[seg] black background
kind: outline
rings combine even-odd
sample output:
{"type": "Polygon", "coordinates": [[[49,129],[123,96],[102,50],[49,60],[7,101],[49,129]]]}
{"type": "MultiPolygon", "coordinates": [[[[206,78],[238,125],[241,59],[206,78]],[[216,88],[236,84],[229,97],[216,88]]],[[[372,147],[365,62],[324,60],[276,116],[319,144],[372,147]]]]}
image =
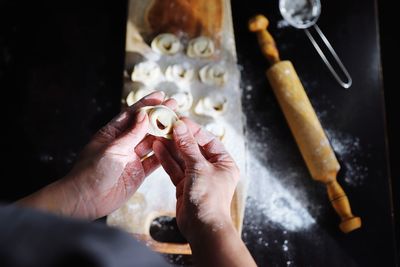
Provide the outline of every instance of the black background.
{"type": "MultiPolygon", "coordinates": [[[[0,200],[6,202],[15,200],[63,176],[70,168],[80,150],[94,132],[119,112],[124,52],[126,9],[126,1],[86,1],[63,3],[43,1],[1,1],[0,3],[0,83],[2,120],[0,141],[2,150],[0,200]]],[[[387,1],[339,1],[323,1],[323,11],[319,23],[352,73],[355,83],[350,92],[339,89],[302,32],[292,29],[277,30],[271,22],[271,30],[277,40],[283,58],[292,60],[304,84],[317,75],[320,79],[320,84],[306,86],[312,102],[322,93],[342,108],[322,121],[324,126],[337,126],[362,138],[371,144],[368,151],[374,156],[365,160],[371,174],[368,181],[360,188],[345,188],[352,198],[353,207],[367,219],[366,228],[346,237],[337,232],[335,214],[327,207],[318,223],[318,233],[327,239],[295,235],[292,240],[297,246],[293,257],[299,266],[321,266],[357,265],[366,266],[392,266],[394,258],[392,240],[390,195],[388,185],[392,182],[395,215],[399,218],[399,162],[395,158],[399,147],[397,121],[398,109],[395,96],[398,86],[395,82],[396,60],[398,43],[395,39],[395,8],[387,1]],[[380,80],[378,36],[378,25],[380,32],[380,41],[383,66],[383,81],[380,80]],[[386,144],[389,144],[391,174],[387,172],[386,144]],[[381,88],[381,81],[384,85],[384,99],[381,88]],[[387,105],[383,110],[383,99],[387,105]]],[[[263,74],[268,66],[259,51],[253,35],[247,32],[246,25],[248,18],[256,13],[264,13],[273,21],[280,20],[275,3],[251,0],[245,1],[232,1],[235,30],[239,62],[244,68],[243,77],[255,85],[251,104],[253,108],[247,111],[265,115],[264,124],[274,123],[272,127],[295,152],[295,146],[271,92],[260,88],[269,88],[263,74]]],[[[258,251],[250,242],[249,246],[260,265],[267,263],[281,265],[279,251],[258,251]]],[[[250,118],[248,122],[249,129],[255,129],[250,118]]],[[[244,102],[247,106],[250,100],[244,98],[244,102]]]]}

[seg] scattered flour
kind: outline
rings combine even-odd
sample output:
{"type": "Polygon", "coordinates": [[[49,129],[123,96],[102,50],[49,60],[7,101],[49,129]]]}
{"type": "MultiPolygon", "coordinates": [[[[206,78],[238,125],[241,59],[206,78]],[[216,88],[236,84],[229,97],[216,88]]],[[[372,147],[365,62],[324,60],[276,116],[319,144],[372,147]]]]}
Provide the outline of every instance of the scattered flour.
{"type": "MultiPolygon", "coordinates": [[[[311,233],[316,222],[316,217],[322,206],[313,202],[304,190],[297,186],[293,179],[305,174],[298,171],[279,170],[274,164],[272,152],[276,147],[276,138],[271,135],[270,127],[256,120],[254,129],[247,129],[247,174],[250,181],[246,206],[246,213],[243,231],[243,239],[248,246],[260,252],[265,250],[280,251],[284,263],[288,266],[296,265],[293,252],[289,233],[311,233]],[[271,232],[275,233],[272,237],[271,232]]],[[[328,137],[342,167],[344,182],[352,186],[361,186],[367,174],[368,168],[362,164],[360,159],[361,145],[360,139],[351,135],[331,130],[326,130],[328,137]]],[[[243,84],[243,97],[246,107],[245,112],[248,117],[256,113],[250,100],[256,98],[254,81],[248,82],[246,74],[242,72],[243,84]]],[[[327,109],[320,110],[319,117],[327,117],[330,109],[336,109],[331,103],[327,109]]]]}
{"type": "Polygon", "coordinates": [[[256,214],[263,218],[263,223],[267,223],[268,221],[288,231],[297,231],[309,228],[316,221],[309,213],[305,207],[307,203],[307,199],[298,199],[294,196],[293,192],[286,187],[282,182],[278,174],[275,173],[266,167],[264,162],[261,162],[252,156],[252,153],[249,153],[249,157],[247,161],[249,166],[247,174],[250,178],[250,183],[248,191],[248,201],[247,206],[248,212],[256,214]]]}
{"type": "Polygon", "coordinates": [[[43,153],[39,155],[39,157],[40,161],[44,163],[48,163],[52,161],[53,161],[54,157],[50,154],[46,153],[43,153]]]}
{"type": "Polygon", "coordinates": [[[361,152],[361,148],[360,139],[351,135],[328,129],[326,133],[329,139],[334,150],[337,155],[341,165],[342,170],[344,173],[344,180],[348,185],[353,186],[359,186],[363,184],[366,177],[368,173],[368,167],[360,163],[361,152]]]}

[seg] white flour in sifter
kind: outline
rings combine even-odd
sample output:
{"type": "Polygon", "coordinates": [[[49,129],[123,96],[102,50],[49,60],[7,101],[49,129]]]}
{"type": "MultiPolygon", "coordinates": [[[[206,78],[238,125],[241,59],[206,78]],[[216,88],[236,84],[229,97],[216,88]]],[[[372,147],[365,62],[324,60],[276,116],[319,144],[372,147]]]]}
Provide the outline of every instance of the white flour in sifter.
{"type": "Polygon", "coordinates": [[[308,0],[280,0],[280,7],[281,13],[286,14],[286,19],[290,19],[291,23],[295,25],[300,25],[309,23],[314,20],[317,15],[318,17],[319,11],[317,7],[316,1],[308,0]]]}

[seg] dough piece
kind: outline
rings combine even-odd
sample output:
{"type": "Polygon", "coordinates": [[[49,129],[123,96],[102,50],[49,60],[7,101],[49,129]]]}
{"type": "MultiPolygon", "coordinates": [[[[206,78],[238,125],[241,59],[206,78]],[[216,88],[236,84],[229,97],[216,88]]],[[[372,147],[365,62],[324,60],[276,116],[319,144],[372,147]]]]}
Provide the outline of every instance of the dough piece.
{"type": "Polygon", "coordinates": [[[214,122],[207,123],[204,127],[206,130],[210,132],[222,141],[225,135],[225,127],[221,124],[219,123],[214,121],[214,122]]]}
{"type": "Polygon", "coordinates": [[[134,104],[142,98],[147,95],[155,91],[146,87],[140,87],[142,88],[138,88],[131,91],[126,98],[126,102],[127,106],[130,106],[134,104]]]}
{"type": "Polygon", "coordinates": [[[162,55],[173,55],[179,52],[181,48],[181,44],[178,38],[173,34],[167,33],[163,33],[165,34],[160,34],[154,38],[151,44],[152,49],[156,52],[162,55]]]}
{"type": "Polygon", "coordinates": [[[158,64],[154,62],[150,61],[146,61],[138,64],[134,67],[131,77],[131,80],[135,82],[141,82],[145,84],[149,84],[157,82],[162,78],[162,73],[160,68],[158,64]]]}
{"type": "Polygon", "coordinates": [[[165,74],[166,80],[174,82],[188,82],[192,80],[194,76],[194,71],[190,65],[186,64],[175,64],[167,67],[165,74]]]}
{"type": "Polygon", "coordinates": [[[200,99],[196,105],[194,112],[199,115],[203,115],[208,116],[215,118],[222,115],[226,110],[227,106],[227,99],[225,96],[218,94],[213,94],[215,95],[205,97],[200,99]]]}
{"type": "Polygon", "coordinates": [[[151,106],[141,108],[147,112],[149,119],[149,129],[148,133],[154,136],[162,137],[168,139],[172,139],[172,134],[173,124],[179,119],[175,112],[169,108],[165,106],[161,105],[151,106]]]}
{"type": "Polygon", "coordinates": [[[215,48],[214,43],[210,38],[202,36],[201,36],[190,40],[190,41],[188,45],[187,54],[189,57],[194,58],[207,58],[213,55],[215,51],[215,48]]]}
{"type": "Polygon", "coordinates": [[[189,92],[178,92],[171,95],[170,98],[172,98],[176,100],[178,104],[177,111],[180,112],[184,112],[188,110],[192,107],[193,101],[193,97],[191,93],[189,92]]]}
{"type": "Polygon", "coordinates": [[[228,74],[226,70],[222,65],[218,64],[208,64],[200,69],[199,73],[200,79],[203,83],[210,85],[223,86],[226,82],[228,78],[228,74]]]}

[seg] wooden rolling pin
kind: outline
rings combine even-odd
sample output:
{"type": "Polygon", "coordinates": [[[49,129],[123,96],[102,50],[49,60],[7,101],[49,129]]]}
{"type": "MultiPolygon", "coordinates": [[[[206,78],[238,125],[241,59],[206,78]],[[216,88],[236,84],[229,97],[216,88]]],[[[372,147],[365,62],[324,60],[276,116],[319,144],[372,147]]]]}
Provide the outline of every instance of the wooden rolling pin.
{"type": "Polygon", "coordinates": [[[257,15],[249,21],[249,30],[257,34],[259,44],[263,54],[271,64],[271,67],[267,70],[266,74],[294,137],[313,179],[321,182],[325,184],[330,201],[335,210],[341,219],[340,228],[345,234],[361,227],[361,218],[353,216],[348,198],[336,179],[340,166],[331,147],[329,142],[294,68],[290,61],[281,61],[277,47],[273,38],[267,30],[269,22],[263,15],[257,15]]]}

